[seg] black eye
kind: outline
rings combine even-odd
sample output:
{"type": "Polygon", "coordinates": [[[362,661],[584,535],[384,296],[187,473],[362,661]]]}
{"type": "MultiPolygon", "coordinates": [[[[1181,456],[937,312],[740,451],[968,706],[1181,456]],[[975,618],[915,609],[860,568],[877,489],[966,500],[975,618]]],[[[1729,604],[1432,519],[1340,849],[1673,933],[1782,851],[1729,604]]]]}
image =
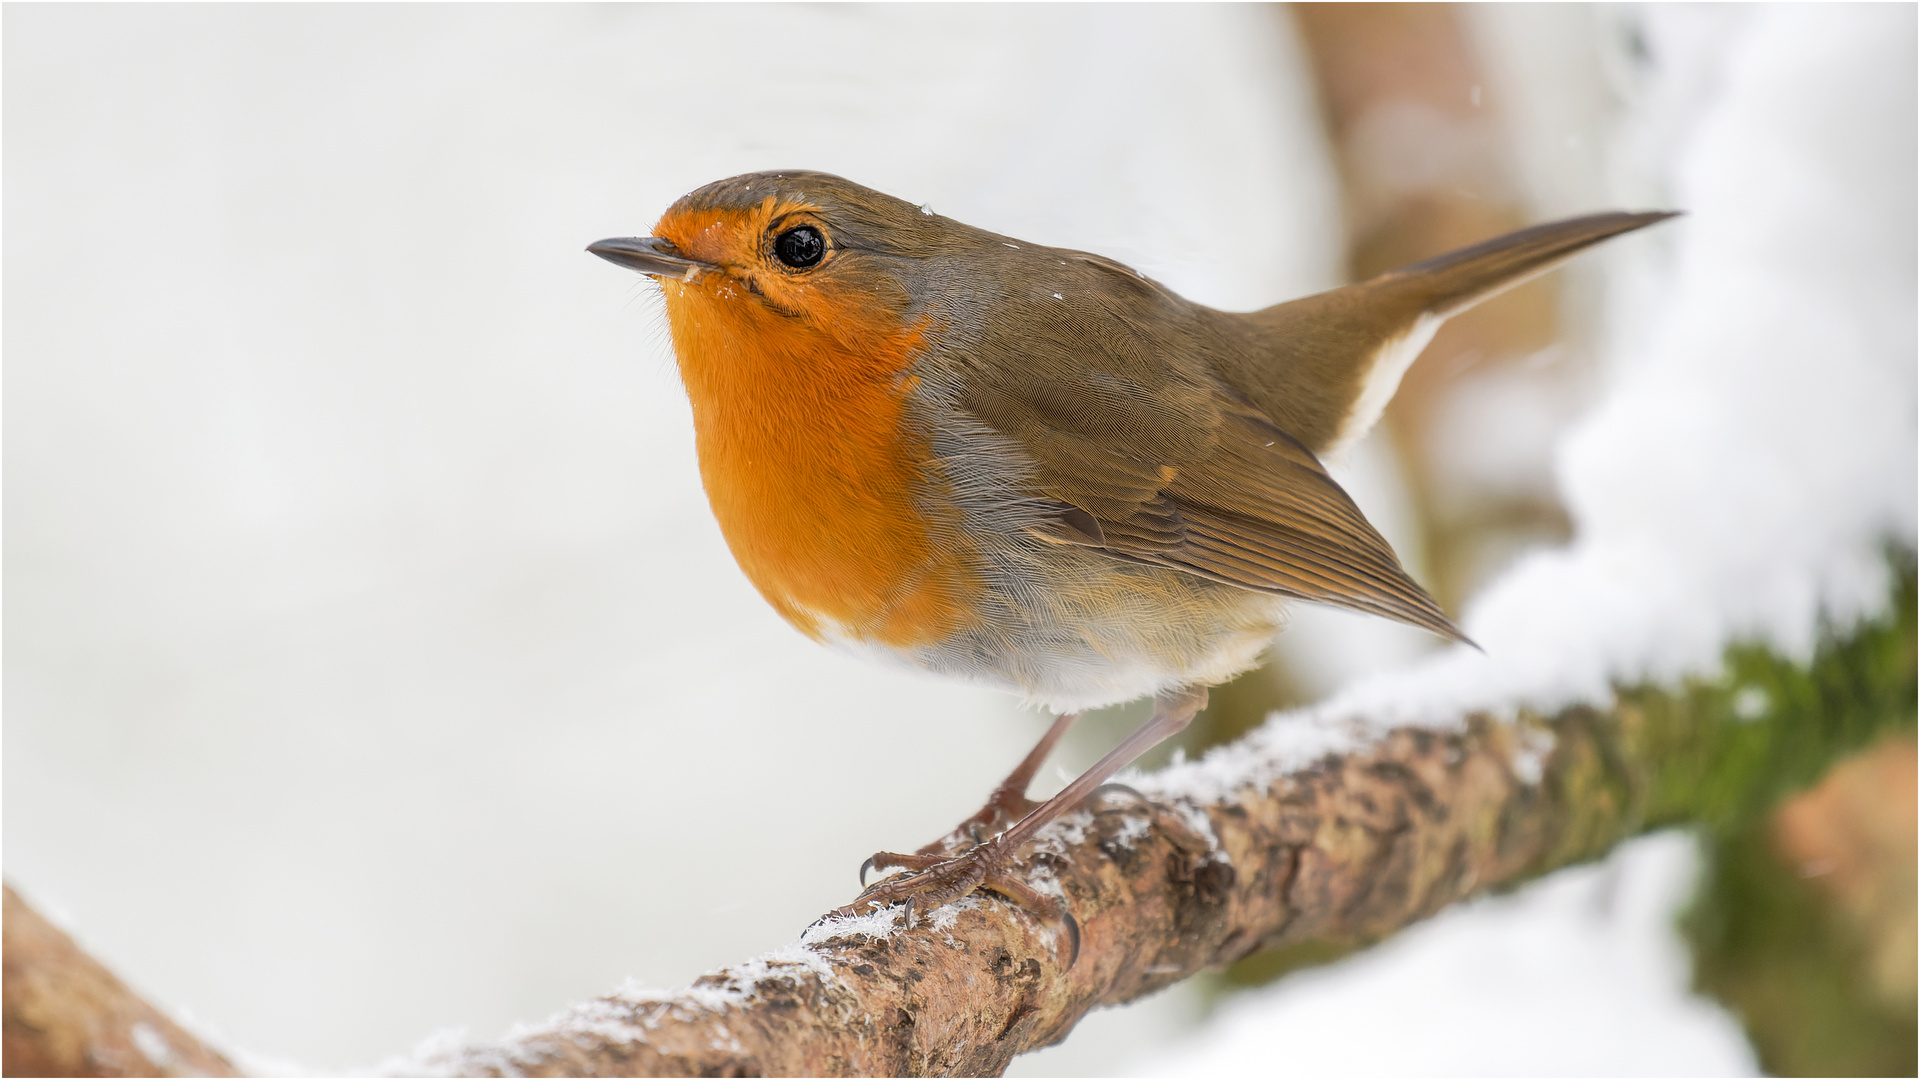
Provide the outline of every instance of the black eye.
{"type": "Polygon", "coordinates": [[[775,254],[784,265],[797,269],[812,267],[820,262],[825,252],[825,241],[820,231],[812,226],[800,226],[781,233],[774,242],[775,254]]]}

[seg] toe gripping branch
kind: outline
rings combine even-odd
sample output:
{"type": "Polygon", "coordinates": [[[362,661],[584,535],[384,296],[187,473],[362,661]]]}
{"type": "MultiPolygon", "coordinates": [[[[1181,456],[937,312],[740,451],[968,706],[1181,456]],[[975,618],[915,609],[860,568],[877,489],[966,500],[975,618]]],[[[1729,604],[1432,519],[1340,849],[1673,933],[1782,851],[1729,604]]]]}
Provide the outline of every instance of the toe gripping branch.
{"type": "Polygon", "coordinates": [[[880,881],[865,890],[854,902],[836,910],[835,915],[847,916],[905,901],[905,924],[909,930],[916,926],[919,909],[932,910],[985,888],[1037,915],[1064,923],[1069,947],[1066,969],[1072,969],[1080,950],[1080,927],[1063,899],[1044,893],[1016,877],[1012,865],[1014,849],[1003,842],[1011,834],[1003,833],[960,855],[877,853],[862,864],[861,875],[863,886],[869,869],[903,869],[909,873],[880,881]]]}
{"type": "MultiPolygon", "coordinates": [[[[1080,952],[1080,926],[1062,898],[1044,893],[1015,876],[1014,857],[1017,853],[1004,832],[955,857],[947,854],[952,848],[933,843],[914,855],[880,852],[862,862],[860,877],[864,892],[852,903],[835,912],[843,916],[904,901],[907,928],[915,927],[919,910],[932,910],[984,888],[1039,916],[1063,922],[1070,948],[1066,969],[1071,970],[1080,952]],[[902,869],[908,873],[865,887],[868,873],[874,870],[902,869]]],[[[1154,829],[1190,858],[1204,859],[1213,844],[1175,812],[1125,784],[1107,783],[1096,789],[1081,804],[1092,808],[1096,818],[1144,810],[1150,817],[1154,829]]],[[[967,828],[965,824],[944,842],[949,844],[967,828]]]]}
{"type": "MultiPolygon", "coordinates": [[[[845,916],[905,900],[907,927],[915,926],[918,907],[937,908],[985,887],[1034,913],[1065,922],[1071,947],[1068,969],[1078,958],[1081,931],[1063,899],[1043,893],[1013,874],[1013,863],[1019,851],[1050,823],[1102,791],[1122,792],[1141,803],[1153,805],[1135,790],[1106,782],[1148,749],[1183,729],[1208,700],[1205,686],[1189,686],[1156,694],[1154,714],[1146,723],[1053,797],[1038,805],[1024,796],[1033,774],[1074,719],[1074,714],[1063,714],[981,810],[947,836],[911,855],[879,852],[861,866],[861,883],[870,869],[904,869],[908,873],[876,883],[834,914],[845,916]]],[[[1167,826],[1177,845],[1185,847],[1177,834],[1193,832],[1176,822],[1167,826]]],[[[1174,817],[1155,809],[1155,818],[1166,826],[1174,817]]]]}

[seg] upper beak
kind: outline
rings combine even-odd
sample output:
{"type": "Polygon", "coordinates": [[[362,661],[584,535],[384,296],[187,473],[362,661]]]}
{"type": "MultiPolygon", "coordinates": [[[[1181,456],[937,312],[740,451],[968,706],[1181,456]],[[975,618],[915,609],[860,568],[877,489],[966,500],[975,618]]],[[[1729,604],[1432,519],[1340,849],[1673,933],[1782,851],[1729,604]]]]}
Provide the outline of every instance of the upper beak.
{"type": "Polygon", "coordinates": [[[718,270],[718,266],[680,256],[670,241],[654,237],[618,238],[602,240],[589,245],[586,250],[618,265],[643,273],[689,282],[703,272],[718,270]]]}

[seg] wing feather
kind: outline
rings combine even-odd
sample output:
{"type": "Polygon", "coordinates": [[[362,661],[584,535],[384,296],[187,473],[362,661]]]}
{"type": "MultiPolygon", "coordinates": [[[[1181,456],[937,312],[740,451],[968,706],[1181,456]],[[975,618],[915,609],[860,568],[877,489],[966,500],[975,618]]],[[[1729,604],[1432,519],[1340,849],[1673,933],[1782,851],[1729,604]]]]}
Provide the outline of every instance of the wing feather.
{"type": "Polygon", "coordinates": [[[1223,386],[1215,386],[1213,408],[1195,411],[1211,424],[1207,439],[1196,445],[1191,427],[1183,435],[1180,455],[1151,445],[1152,424],[1141,423],[1135,437],[1116,448],[1038,420],[1031,412],[1012,425],[1038,466],[1038,484],[1045,497],[1060,508],[1059,527],[1045,531],[1044,538],[1097,550],[1118,558],[1156,564],[1233,586],[1350,608],[1406,622],[1449,638],[1467,640],[1427,592],[1409,577],[1389,546],[1309,450],[1223,386]]]}
{"type": "Polygon", "coordinates": [[[1408,576],[1389,546],[1305,444],[1277,424],[1224,377],[1223,358],[1243,346],[1200,308],[1139,280],[1044,249],[1035,253],[1065,285],[1028,297],[1004,296],[1019,316],[955,323],[940,341],[940,367],[959,376],[946,382],[969,417],[1004,435],[1029,456],[1034,501],[1057,509],[1049,521],[1028,531],[1047,542],[1076,545],[1118,559],[1155,564],[1236,587],[1332,604],[1408,622],[1451,638],[1465,639],[1430,596],[1408,576]]]}

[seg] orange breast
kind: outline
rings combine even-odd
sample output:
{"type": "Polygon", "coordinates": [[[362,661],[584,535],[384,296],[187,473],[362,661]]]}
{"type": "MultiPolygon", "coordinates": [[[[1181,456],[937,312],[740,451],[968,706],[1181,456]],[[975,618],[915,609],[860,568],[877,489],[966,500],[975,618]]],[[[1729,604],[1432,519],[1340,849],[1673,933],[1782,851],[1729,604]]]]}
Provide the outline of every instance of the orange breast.
{"type": "Polygon", "coordinates": [[[738,563],[766,599],[786,618],[815,639],[834,633],[882,645],[905,647],[936,642],[965,624],[979,580],[933,474],[925,441],[903,425],[911,359],[922,339],[917,328],[837,325],[831,336],[806,320],[780,315],[748,296],[730,295],[738,283],[709,280],[694,284],[664,283],[671,336],[694,411],[701,475],[714,512],[738,563]]]}

